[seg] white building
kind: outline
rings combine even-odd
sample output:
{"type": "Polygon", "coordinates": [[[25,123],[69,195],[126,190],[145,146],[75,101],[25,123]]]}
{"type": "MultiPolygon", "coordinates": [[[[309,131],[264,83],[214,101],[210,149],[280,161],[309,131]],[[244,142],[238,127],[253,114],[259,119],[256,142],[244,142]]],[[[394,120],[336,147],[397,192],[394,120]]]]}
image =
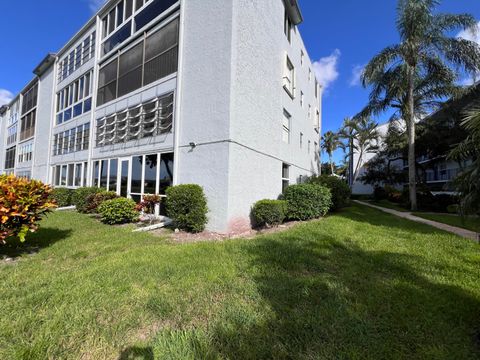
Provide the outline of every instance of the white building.
{"type": "Polygon", "coordinates": [[[223,232],[238,231],[250,227],[250,208],[255,201],[265,198],[277,198],[284,187],[319,171],[319,135],[321,131],[321,88],[315,78],[312,65],[297,26],[303,20],[297,0],[265,0],[261,1],[233,0],[111,0],[56,54],[49,54],[34,71],[35,77],[1,115],[0,171],[39,179],[57,186],[76,187],[90,185],[102,187],[137,200],[147,193],[163,193],[171,184],[196,183],[204,188],[209,204],[209,229],[223,232]]]}

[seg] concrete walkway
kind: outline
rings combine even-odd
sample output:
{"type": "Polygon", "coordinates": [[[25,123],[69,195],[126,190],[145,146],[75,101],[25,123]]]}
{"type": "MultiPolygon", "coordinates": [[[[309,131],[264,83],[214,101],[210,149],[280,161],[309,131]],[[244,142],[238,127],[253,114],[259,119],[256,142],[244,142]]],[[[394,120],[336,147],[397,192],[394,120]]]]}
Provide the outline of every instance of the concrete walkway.
{"type": "Polygon", "coordinates": [[[400,217],[406,219],[416,222],[425,224],[439,229],[445,231],[452,233],[461,237],[480,242],[479,235],[478,233],[465,229],[426,219],[416,216],[409,212],[403,212],[374,205],[367,202],[360,201],[354,200],[356,203],[380,210],[381,211],[400,217]]]}

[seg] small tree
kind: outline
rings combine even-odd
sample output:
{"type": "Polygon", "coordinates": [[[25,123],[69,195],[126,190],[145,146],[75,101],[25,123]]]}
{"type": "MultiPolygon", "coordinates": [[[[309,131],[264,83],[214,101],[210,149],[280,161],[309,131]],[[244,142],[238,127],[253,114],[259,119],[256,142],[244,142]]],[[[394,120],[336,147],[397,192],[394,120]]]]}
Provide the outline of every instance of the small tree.
{"type": "Polygon", "coordinates": [[[330,170],[331,175],[334,175],[333,153],[339,148],[343,145],[340,139],[339,135],[331,131],[328,131],[323,135],[322,140],[321,147],[323,151],[324,151],[328,154],[329,158],[330,170]]]}
{"type": "Polygon", "coordinates": [[[0,175],[0,244],[5,244],[8,238],[17,237],[23,242],[28,232],[35,232],[38,228],[38,223],[43,216],[48,213],[51,209],[57,207],[51,196],[52,189],[48,186],[39,181],[22,178],[18,178],[12,175],[0,175]]]}

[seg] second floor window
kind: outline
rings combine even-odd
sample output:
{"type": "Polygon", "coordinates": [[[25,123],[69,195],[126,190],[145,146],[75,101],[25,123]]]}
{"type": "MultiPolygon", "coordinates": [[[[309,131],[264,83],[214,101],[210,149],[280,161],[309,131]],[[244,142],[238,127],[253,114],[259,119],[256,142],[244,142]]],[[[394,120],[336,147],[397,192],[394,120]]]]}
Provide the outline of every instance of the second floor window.
{"type": "Polygon", "coordinates": [[[284,80],[284,88],[288,93],[291,97],[294,97],[295,83],[295,70],[293,65],[291,61],[287,56],[286,60],[286,64],[284,80]]]}
{"type": "Polygon", "coordinates": [[[34,144],[30,143],[28,144],[27,144],[20,146],[18,154],[18,162],[21,163],[28,162],[32,160],[33,152],[33,145],[34,144]]]}
{"type": "Polygon", "coordinates": [[[7,145],[10,145],[15,143],[17,139],[17,133],[18,125],[16,124],[7,129],[7,145]]]}
{"type": "Polygon", "coordinates": [[[283,118],[282,135],[282,139],[285,143],[289,143],[290,141],[290,131],[291,115],[287,112],[284,110],[283,118]]]}
{"type": "Polygon", "coordinates": [[[91,103],[92,71],[90,71],[74,81],[59,92],[57,94],[57,112],[56,121],[57,125],[68,121],[78,116],[91,110],[91,103]]]}
{"type": "Polygon", "coordinates": [[[26,115],[21,118],[20,140],[21,141],[28,139],[34,136],[35,132],[36,114],[36,110],[33,110],[26,115]]]}

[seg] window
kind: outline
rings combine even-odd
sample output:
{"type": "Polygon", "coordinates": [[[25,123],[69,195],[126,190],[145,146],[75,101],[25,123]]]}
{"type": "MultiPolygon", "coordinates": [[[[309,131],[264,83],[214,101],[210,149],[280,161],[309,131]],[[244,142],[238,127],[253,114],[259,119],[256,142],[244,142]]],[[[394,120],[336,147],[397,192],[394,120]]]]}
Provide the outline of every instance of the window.
{"type": "Polygon", "coordinates": [[[319,110],[316,110],[315,122],[314,125],[316,130],[318,131],[320,127],[320,114],[319,110]]]}
{"type": "Polygon", "coordinates": [[[304,95],[303,91],[301,91],[300,101],[300,105],[303,109],[304,105],[304,95]]]}
{"type": "Polygon", "coordinates": [[[289,42],[291,42],[291,37],[293,26],[293,24],[289,16],[287,11],[285,11],[284,22],[284,32],[289,42]]]}
{"type": "Polygon", "coordinates": [[[20,141],[22,141],[30,138],[34,136],[35,132],[36,112],[36,110],[33,110],[23,117],[22,116],[21,122],[20,137],[20,141]]]}
{"type": "Polygon", "coordinates": [[[79,187],[87,185],[86,178],[88,163],[86,162],[79,163],[73,163],[58,165],[52,167],[52,182],[53,186],[60,187],[79,187]]]}
{"type": "Polygon", "coordinates": [[[95,47],[95,39],[97,33],[93,32],[84,39],[78,46],[62,59],[59,63],[58,78],[58,83],[64,80],[83,65],[87,62],[94,57],[95,47]]]}
{"type": "Polygon", "coordinates": [[[6,141],[7,146],[15,143],[17,139],[17,136],[18,124],[14,124],[14,125],[9,128],[8,127],[7,134],[7,143],[6,141]]]}
{"type": "Polygon", "coordinates": [[[18,156],[18,162],[21,163],[28,162],[32,160],[33,150],[33,144],[31,143],[27,144],[26,144],[19,147],[18,156]]]}
{"type": "Polygon", "coordinates": [[[171,133],[173,124],[173,107],[174,99],[173,92],[167,95],[136,106],[132,108],[119,111],[115,114],[97,120],[96,133],[96,146],[98,147],[136,140],[148,137],[161,135],[171,133]]]}
{"type": "Polygon", "coordinates": [[[16,173],[16,176],[20,178],[31,179],[31,171],[27,170],[23,171],[20,171],[16,173]]]}
{"type": "Polygon", "coordinates": [[[311,142],[312,141],[308,140],[308,151],[309,155],[311,151],[311,142]]]}
{"type": "Polygon", "coordinates": [[[311,81],[312,77],[312,70],[310,69],[309,68],[308,81],[311,81]]]}
{"type": "Polygon", "coordinates": [[[284,163],[282,165],[282,193],[284,193],[286,188],[289,186],[290,182],[290,167],[288,164],[284,163]]]}
{"type": "Polygon", "coordinates": [[[303,146],[303,136],[304,136],[302,132],[300,132],[300,142],[299,140],[300,148],[304,147],[303,146]]]}
{"type": "Polygon", "coordinates": [[[304,64],[305,55],[302,49],[301,52],[301,66],[305,65],[304,64]]]}
{"type": "Polygon", "coordinates": [[[319,94],[319,84],[316,78],[315,81],[315,96],[318,100],[319,94]]]}
{"type": "Polygon", "coordinates": [[[308,119],[311,119],[312,117],[312,107],[309,103],[308,108],[308,119]]]}
{"type": "Polygon", "coordinates": [[[22,94],[23,101],[22,102],[22,115],[24,115],[35,107],[37,106],[38,87],[38,83],[36,83],[22,94]]]}
{"type": "Polygon", "coordinates": [[[15,163],[16,147],[12,147],[12,148],[6,150],[5,161],[5,169],[12,169],[15,167],[15,163]]]}
{"type": "Polygon", "coordinates": [[[64,131],[54,135],[53,146],[53,156],[69,154],[74,152],[88,150],[89,144],[90,124],[86,123],[75,128],[64,131]]]}
{"type": "Polygon", "coordinates": [[[77,79],[57,93],[57,107],[56,124],[61,124],[85,113],[91,110],[91,83],[92,71],[90,71],[77,79]]]}
{"type": "Polygon", "coordinates": [[[178,18],[158,30],[149,35],[142,41],[122,53],[113,60],[100,68],[99,75],[99,82],[97,100],[99,106],[133,91],[176,72],[178,67],[178,29],[179,25],[178,18]]]}
{"type": "Polygon", "coordinates": [[[294,96],[295,83],[294,85],[295,78],[295,72],[294,67],[287,55],[286,62],[286,67],[284,79],[284,88],[287,92],[293,99],[294,96]]]}
{"type": "Polygon", "coordinates": [[[285,143],[289,143],[290,141],[290,127],[291,117],[289,113],[284,110],[283,119],[283,124],[282,139],[285,143]]]}

